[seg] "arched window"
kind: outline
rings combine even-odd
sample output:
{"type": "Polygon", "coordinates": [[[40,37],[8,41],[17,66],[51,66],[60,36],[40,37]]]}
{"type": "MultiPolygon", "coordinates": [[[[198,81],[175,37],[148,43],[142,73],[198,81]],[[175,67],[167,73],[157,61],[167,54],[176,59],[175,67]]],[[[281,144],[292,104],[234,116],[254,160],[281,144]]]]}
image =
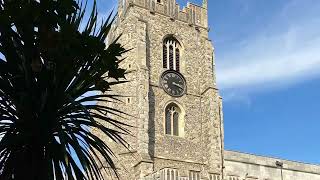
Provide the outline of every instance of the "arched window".
{"type": "Polygon", "coordinates": [[[181,111],[179,107],[176,104],[172,103],[168,105],[165,110],[165,133],[169,135],[179,136],[179,120],[181,115],[181,111]]]}
{"type": "Polygon", "coordinates": [[[181,46],[179,42],[174,38],[172,37],[168,37],[170,38],[166,38],[163,43],[163,68],[164,68],[177,71],[179,72],[180,70],[180,66],[181,46]]]}

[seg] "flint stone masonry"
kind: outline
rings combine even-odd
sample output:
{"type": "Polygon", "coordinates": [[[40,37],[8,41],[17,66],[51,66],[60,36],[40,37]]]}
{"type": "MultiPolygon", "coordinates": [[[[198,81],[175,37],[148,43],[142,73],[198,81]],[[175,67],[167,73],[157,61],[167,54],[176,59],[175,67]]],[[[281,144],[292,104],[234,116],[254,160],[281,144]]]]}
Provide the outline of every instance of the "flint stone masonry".
{"type": "Polygon", "coordinates": [[[241,179],[246,179],[273,180],[320,180],[320,165],[306,164],[304,163],[285,160],[275,158],[260,156],[232,151],[224,150],[225,164],[225,172],[227,177],[235,176],[241,179]],[[282,164],[282,168],[275,163],[279,162],[282,164]],[[282,177],[281,174],[281,168],[282,170],[282,177]]]}
{"type": "MultiPolygon", "coordinates": [[[[267,180],[269,169],[265,168],[261,171],[264,162],[259,161],[255,166],[248,163],[245,158],[241,161],[232,160],[246,155],[240,153],[232,155],[232,152],[224,151],[223,136],[224,132],[223,123],[222,101],[216,85],[214,49],[212,43],[208,38],[207,1],[204,0],[202,6],[189,3],[182,10],[174,0],[150,0],[119,0],[119,14],[109,37],[110,42],[121,35],[119,42],[132,51],[126,53],[126,58],[120,65],[130,71],[125,78],[130,82],[113,87],[112,92],[127,96],[122,98],[123,103],[108,103],[108,106],[118,109],[131,115],[121,118],[112,114],[107,115],[132,126],[128,128],[132,134],[124,137],[129,144],[127,148],[113,142],[105,136],[101,136],[118,156],[115,160],[121,180],[172,180],[174,174],[169,178],[163,173],[172,172],[178,173],[174,180],[189,180],[190,171],[196,172],[202,180],[221,180],[222,176],[225,180],[241,180],[229,178],[242,178],[248,172],[247,179],[259,178],[263,180],[267,180]],[[159,82],[162,73],[167,70],[162,67],[162,52],[163,42],[166,37],[174,37],[181,44],[180,71],[186,80],[187,86],[186,94],[178,98],[168,95],[161,87],[159,82]],[[181,110],[182,119],[179,123],[180,136],[165,135],[165,107],[172,102],[177,104],[181,110]]],[[[317,177],[316,172],[311,175],[304,173],[307,177],[298,180],[306,180],[310,177],[317,177]]],[[[303,177],[303,175],[297,175],[296,171],[292,171],[292,176],[303,177]]],[[[104,175],[114,180],[113,173],[104,175]]],[[[111,127],[110,123],[105,125],[111,127]]],[[[286,171],[291,172],[290,168],[286,171]]],[[[268,158],[264,159],[269,162],[268,158]]]]}

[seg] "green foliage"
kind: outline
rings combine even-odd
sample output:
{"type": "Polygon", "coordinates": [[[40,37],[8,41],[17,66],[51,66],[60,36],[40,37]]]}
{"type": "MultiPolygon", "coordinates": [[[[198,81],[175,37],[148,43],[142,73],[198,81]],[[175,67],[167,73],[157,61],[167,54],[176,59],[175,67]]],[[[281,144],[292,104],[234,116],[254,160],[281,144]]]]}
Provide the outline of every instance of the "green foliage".
{"type": "Polygon", "coordinates": [[[105,42],[114,20],[111,14],[97,29],[97,10],[95,2],[89,19],[84,29],[80,31],[80,25],[83,24],[86,5],[72,0],[0,0],[0,51],[6,59],[0,59],[0,179],[16,179],[33,180],[56,179],[103,179],[101,170],[107,170],[101,167],[101,162],[115,170],[115,166],[112,159],[113,153],[109,146],[88,129],[95,129],[120,144],[127,145],[120,135],[128,133],[125,124],[105,116],[106,113],[118,115],[123,113],[104,105],[108,102],[117,102],[117,96],[113,95],[110,86],[120,83],[125,74],[125,70],[120,68],[121,55],[127,51],[116,40],[106,47],[105,42]],[[103,124],[112,124],[116,129],[106,128],[103,124]],[[91,104],[98,101],[99,105],[91,104]]]}

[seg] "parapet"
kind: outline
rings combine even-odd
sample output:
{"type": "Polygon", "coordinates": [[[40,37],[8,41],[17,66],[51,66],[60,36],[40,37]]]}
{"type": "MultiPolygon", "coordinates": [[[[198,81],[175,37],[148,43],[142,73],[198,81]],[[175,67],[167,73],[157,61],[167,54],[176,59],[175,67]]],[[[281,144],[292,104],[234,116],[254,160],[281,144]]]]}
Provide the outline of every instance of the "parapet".
{"type": "Polygon", "coordinates": [[[147,9],[152,13],[157,14],[161,14],[169,17],[173,20],[177,20],[185,22],[192,26],[196,26],[206,28],[208,28],[208,18],[207,5],[207,1],[205,0],[203,5],[197,5],[192,3],[188,3],[187,6],[186,6],[181,9],[179,5],[179,4],[176,3],[176,0],[119,0],[119,10],[120,14],[124,14],[125,11],[126,13],[127,8],[131,6],[138,6],[147,9]]]}
{"type": "MultiPolygon", "coordinates": [[[[308,173],[317,175],[317,179],[320,179],[320,165],[314,164],[308,164],[306,163],[287,160],[277,158],[262,156],[251,154],[233,151],[224,150],[224,156],[225,162],[236,162],[243,165],[242,166],[246,169],[247,167],[247,171],[253,170],[259,170],[259,168],[255,169],[251,167],[251,170],[249,165],[254,166],[262,166],[270,169],[274,169],[281,168],[287,171],[287,173],[290,171],[298,173],[298,172],[303,173],[308,173]]],[[[231,169],[232,170],[236,169],[238,170],[242,168],[236,167],[227,167],[227,169],[231,169]]],[[[267,174],[267,169],[263,173],[267,174]]],[[[292,180],[296,178],[288,178],[292,180]]],[[[258,175],[260,172],[258,171],[258,175]]],[[[314,180],[316,179],[311,179],[314,180]]]]}

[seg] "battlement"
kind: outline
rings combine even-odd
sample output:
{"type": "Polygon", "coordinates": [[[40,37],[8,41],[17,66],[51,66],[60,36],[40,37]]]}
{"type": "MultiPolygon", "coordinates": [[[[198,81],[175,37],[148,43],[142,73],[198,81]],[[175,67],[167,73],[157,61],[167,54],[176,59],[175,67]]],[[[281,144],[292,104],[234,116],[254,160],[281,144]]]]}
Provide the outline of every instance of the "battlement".
{"type": "Polygon", "coordinates": [[[131,6],[138,6],[147,9],[152,13],[156,14],[156,13],[164,15],[169,17],[173,20],[179,20],[188,23],[189,25],[200,26],[198,27],[208,28],[208,22],[207,1],[205,0],[202,6],[191,3],[188,3],[187,6],[186,6],[181,9],[179,5],[179,4],[176,3],[176,0],[119,0],[119,11],[120,15],[125,13],[127,9],[131,6]]]}

